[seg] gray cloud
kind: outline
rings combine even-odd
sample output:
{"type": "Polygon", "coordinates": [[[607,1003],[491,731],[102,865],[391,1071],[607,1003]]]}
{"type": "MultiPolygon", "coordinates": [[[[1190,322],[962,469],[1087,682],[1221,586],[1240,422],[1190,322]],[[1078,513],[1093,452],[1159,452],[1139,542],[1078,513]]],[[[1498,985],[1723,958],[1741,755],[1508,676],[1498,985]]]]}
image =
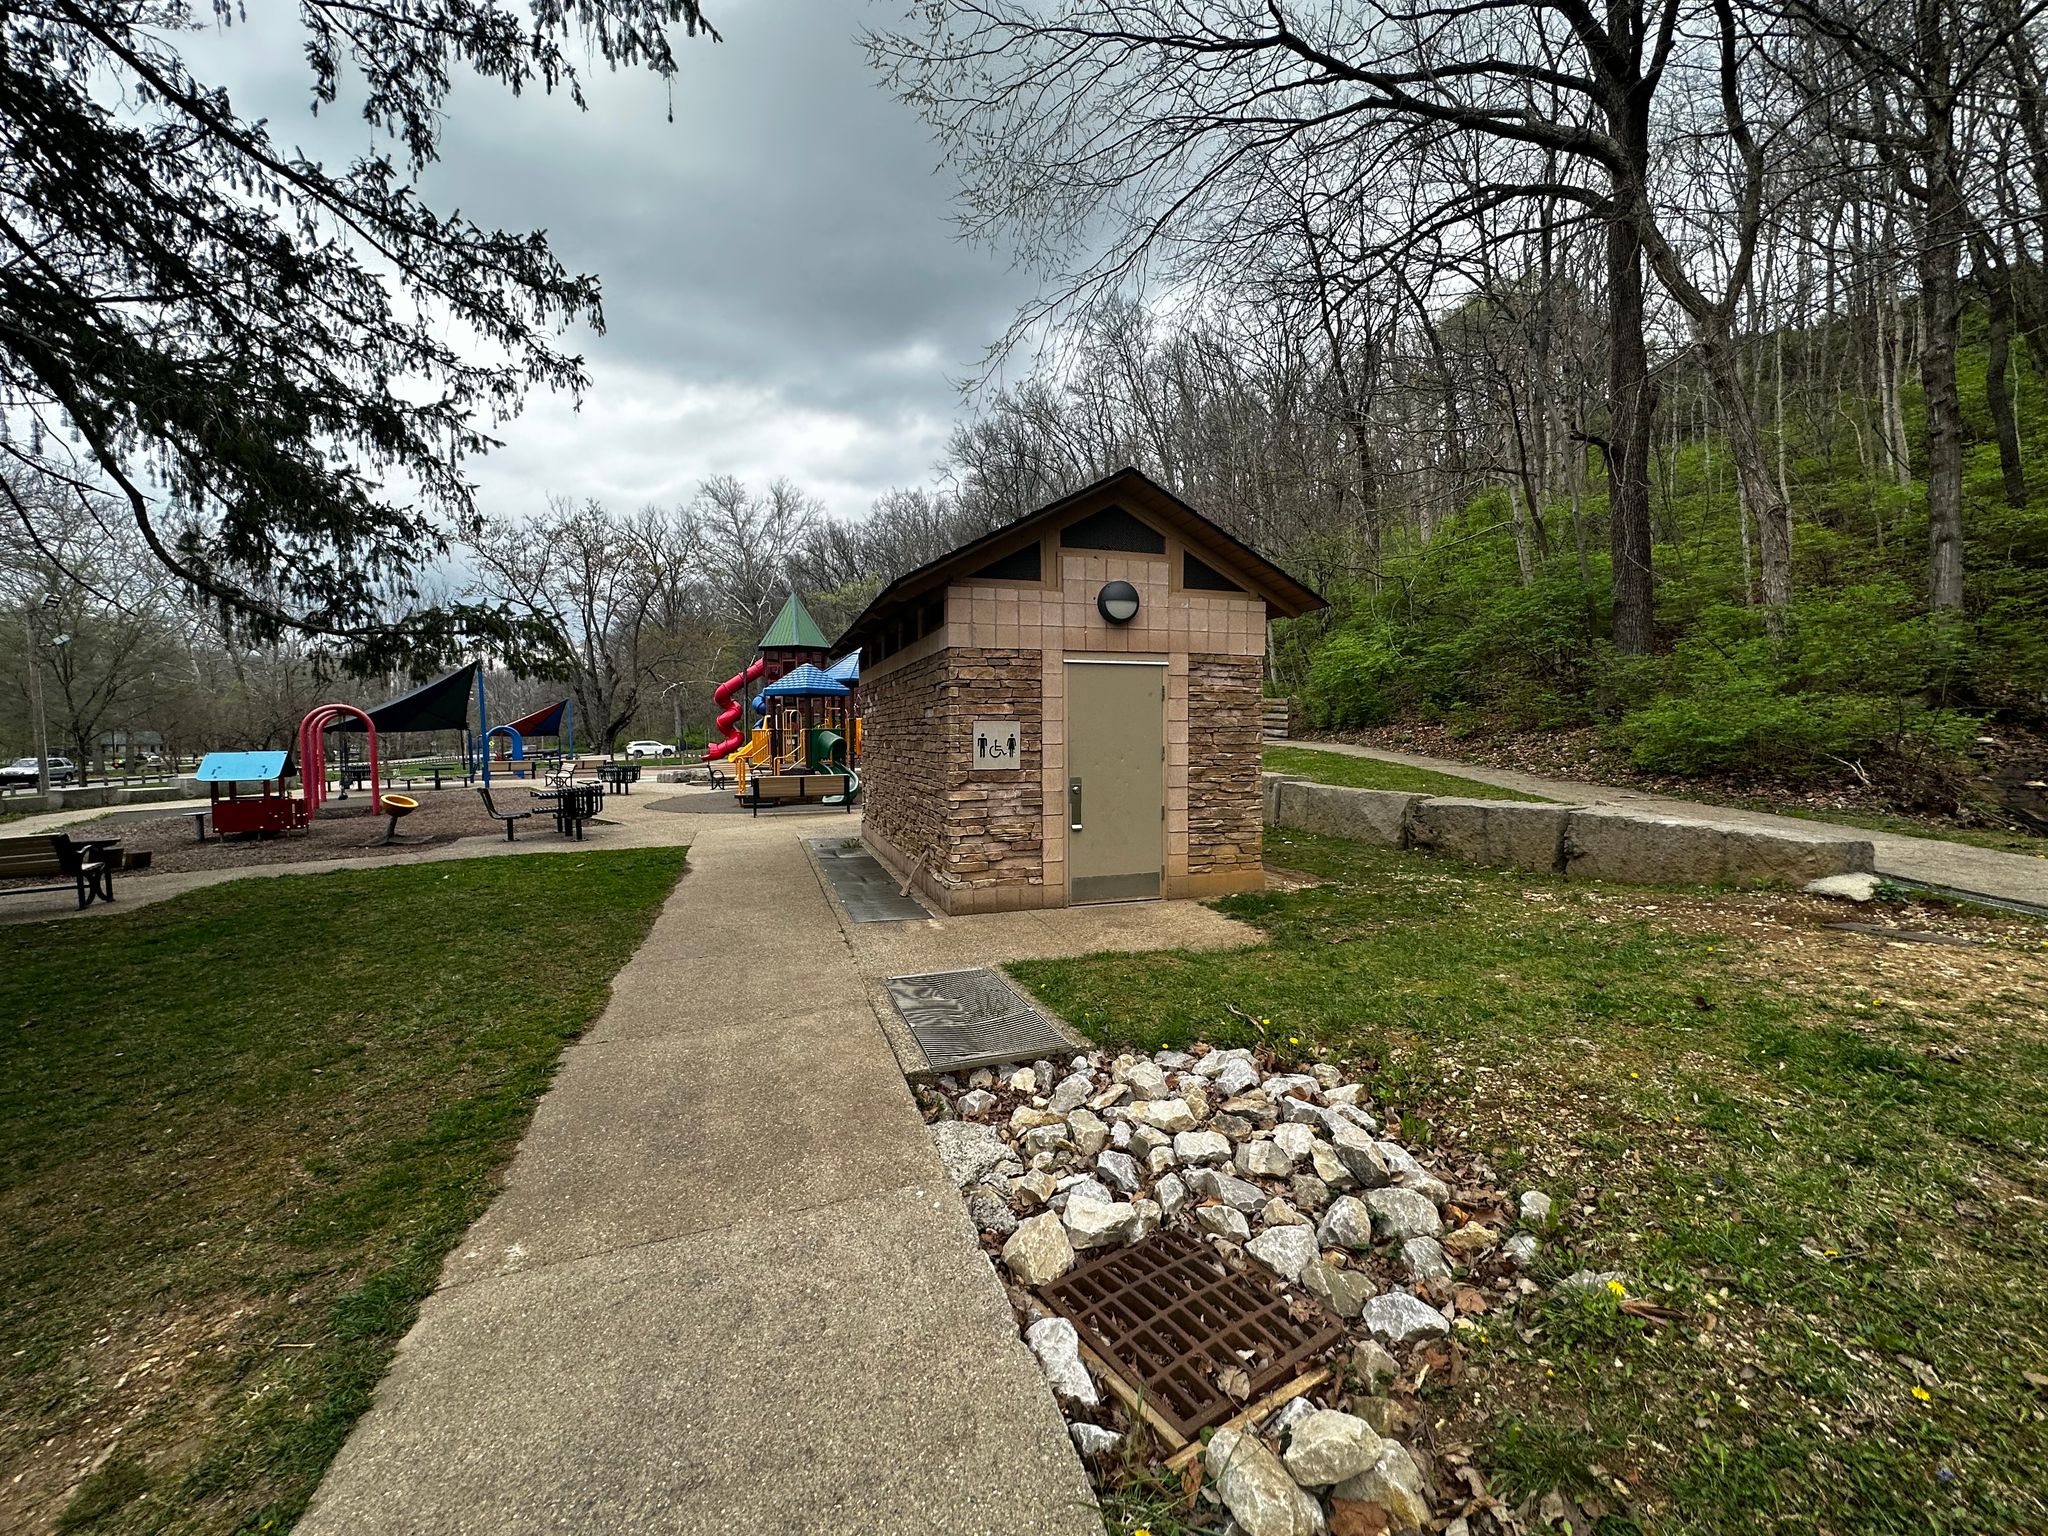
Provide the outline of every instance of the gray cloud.
{"type": "MultiPolygon", "coordinates": [[[[786,473],[842,513],[859,512],[886,487],[927,481],[958,403],[950,380],[971,371],[1029,289],[998,255],[958,242],[950,225],[950,183],[914,114],[880,90],[853,40],[864,9],[823,0],[722,0],[713,13],[726,42],[684,42],[672,93],[649,76],[586,72],[591,111],[466,80],[452,94],[442,160],[422,182],[432,204],[510,228],[545,228],[563,261],[604,278],[607,333],[569,338],[589,361],[593,386],[580,409],[540,396],[504,432],[506,447],[471,466],[489,506],[534,507],[551,491],[627,504],[681,498],[704,476],[728,471],[756,481],[786,473]]],[[[279,139],[331,157],[363,146],[367,130],[344,110],[310,118],[296,27],[283,9],[198,41],[199,67],[228,84],[242,110],[268,116],[279,139]]]]}

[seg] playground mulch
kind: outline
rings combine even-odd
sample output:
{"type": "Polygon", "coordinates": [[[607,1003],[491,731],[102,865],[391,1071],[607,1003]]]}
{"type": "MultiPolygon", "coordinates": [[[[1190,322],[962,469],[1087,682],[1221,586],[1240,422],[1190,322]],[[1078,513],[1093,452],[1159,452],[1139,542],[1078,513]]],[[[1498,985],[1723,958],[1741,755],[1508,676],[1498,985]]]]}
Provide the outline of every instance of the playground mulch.
{"type": "MultiPolygon", "coordinates": [[[[475,791],[450,787],[438,792],[426,788],[411,793],[420,806],[399,821],[399,841],[389,847],[380,846],[388,824],[385,816],[370,817],[368,794],[353,794],[346,802],[330,800],[306,832],[263,838],[195,841],[190,817],[184,815],[128,822],[117,828],[125,850],[152,853],[151,867],[126,878],[146,879],[153,875],[338,858],[374,859],[445,845],[466,837],[502,837],[501,826],[486,814],[475,791]]],[[[524,835],[553,836],[552,824],[539,815],[519,828],[524,835]]],[[[523,789],[503,799],[504,808],[523,807],[527,798],[523,789]]]]}

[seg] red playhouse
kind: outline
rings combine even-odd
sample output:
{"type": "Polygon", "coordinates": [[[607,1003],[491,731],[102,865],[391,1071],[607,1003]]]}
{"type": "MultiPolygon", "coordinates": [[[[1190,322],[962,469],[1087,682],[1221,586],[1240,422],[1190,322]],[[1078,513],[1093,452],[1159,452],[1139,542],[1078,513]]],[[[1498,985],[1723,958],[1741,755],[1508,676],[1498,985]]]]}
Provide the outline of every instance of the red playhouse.
{"type": "Polygon", "coordinates": [[[211,800],[211,824],[216,837],[251,834],[274,835],[305,826],[303,802],[285,789],[289,755],[283,751],[211,752],[201,760],[194,777],[208,786],[211,800]]]}

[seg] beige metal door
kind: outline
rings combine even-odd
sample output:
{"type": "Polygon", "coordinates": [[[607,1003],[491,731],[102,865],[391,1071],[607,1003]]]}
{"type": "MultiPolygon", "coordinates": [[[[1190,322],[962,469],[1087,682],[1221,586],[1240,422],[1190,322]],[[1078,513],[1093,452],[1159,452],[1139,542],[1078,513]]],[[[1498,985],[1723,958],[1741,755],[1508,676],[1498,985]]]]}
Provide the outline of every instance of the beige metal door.
{"type": "Polygon", "coordinates": [[[1164,834],[1165,665],[1069,661],[1067,667],[1068,866],[1072,901],[1079,903],[1157,898],[1160,893],[1164,834]]]}

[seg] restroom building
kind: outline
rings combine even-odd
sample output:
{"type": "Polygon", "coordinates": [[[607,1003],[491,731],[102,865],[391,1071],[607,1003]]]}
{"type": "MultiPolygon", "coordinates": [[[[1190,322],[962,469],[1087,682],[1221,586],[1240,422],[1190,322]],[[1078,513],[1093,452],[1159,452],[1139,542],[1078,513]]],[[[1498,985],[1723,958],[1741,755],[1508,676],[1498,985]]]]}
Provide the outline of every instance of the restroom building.
{"type": "Polygon", "coordinates": [[[862,651],[863,839],[872,852],[943,912],[962,913],[1224,894],[1262,885],[1260,777],[1262,687],[1269,621],[1323,608],[1322,598],[1140,472],[1126,468],[896,579],[876,597],[831,648],[862,651]]]}

